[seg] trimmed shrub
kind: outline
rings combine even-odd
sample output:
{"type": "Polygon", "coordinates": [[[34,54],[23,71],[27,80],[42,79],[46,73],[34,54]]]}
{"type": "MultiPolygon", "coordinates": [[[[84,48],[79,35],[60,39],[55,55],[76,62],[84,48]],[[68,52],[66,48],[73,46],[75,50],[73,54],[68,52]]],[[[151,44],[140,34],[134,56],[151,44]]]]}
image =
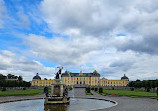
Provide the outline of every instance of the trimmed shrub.
{"type": "Polygon", "coordinates": [[[95,91],[98,91],[98,88],[95,88],[95,91]]]}
{"type": "Polygon", "coordinates": [[[148,92],[150,92],[150,88],[148,86],[147,91],[148,92]]]}
{"type": "Polygon", "coordinates": [[[103,93],[103,88],[99,88],[99,93],[103,93]]]}
{"type": "Polygon", "coordinates": [[[114,87],[112,87],[112,90],[114,90],[114,87]]]}
{"type": "Polygon", "coordinates": [[[158,87],[157,89],[157,99],[158,97],[158,87]]]}
{"type": "Polygon", "coordinates": [[[91,90],[94,90],[94,87],[92,87],[91,90]]]}
{"type": "Polygon", "coordinates": [[[48,87],[44,87],[44,93],[48,92],[48,87]]]}
{"type": "Polygon", "coordinates": [[[26,87],[23,87],[23,90],[26,90],[26,87]]]}
{"type": "Polygon", "coordinates": [[[6,87],[4,87],[3,86],[2,91],[6,91],[6,87]]]}
{"type": "Polygon", "coordinates": [[[72,87],[70,87],[69,90],[72,90],[72,87]]]}
{"type": "Polygon", "coordinates": [[[86,87],[86,92],[89,93],[90,93],[90,87],[86,87]]]}
{"type": "Polygon", "coordinates": [[[134,90],[133,86],[132,88],[130,88],[131,91],[135,91],[134,90]]]}

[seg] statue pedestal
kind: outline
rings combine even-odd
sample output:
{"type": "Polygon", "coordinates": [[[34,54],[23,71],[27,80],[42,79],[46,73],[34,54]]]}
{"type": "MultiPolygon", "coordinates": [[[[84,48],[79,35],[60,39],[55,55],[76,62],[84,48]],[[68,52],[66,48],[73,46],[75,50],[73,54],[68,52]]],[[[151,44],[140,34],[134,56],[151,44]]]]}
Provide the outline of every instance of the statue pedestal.
{"type": "Polygon", "coordinates": [[[52,96],[63,97],[64,89],[64,85],[61,80],[62,79],[55,79],[53,83],[52,82],[51,94],[52,96]]]}
{"type": "Polygon", "coordinates": [[[69,97],[65,96],[64,92],[65,94],[65,90],[66,86],[63,84],[61,79],[54,79],[54,82],[52,83],[51,94],[47,97],[45,99],[45,104],[68,104],[69,102],[69,97]]]}

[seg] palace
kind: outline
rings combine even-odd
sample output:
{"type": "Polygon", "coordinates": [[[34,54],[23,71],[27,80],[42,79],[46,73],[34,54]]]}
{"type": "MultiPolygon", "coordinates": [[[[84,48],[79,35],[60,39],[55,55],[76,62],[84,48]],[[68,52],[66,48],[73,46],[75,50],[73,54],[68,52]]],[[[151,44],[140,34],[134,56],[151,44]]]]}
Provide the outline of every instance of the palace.
{"type": "Polygon", "coordinates": [[[54,80],[46,80],[48,79],[41,80],[41,78],[37,72],[36,76],[34,76],[31,82],[31,86],[42,86],[40,87],[45,86],[51,86],[53,81],[54,80]]]}
{"type": "MultiPolygon", "coordinates": [[[[64,72],[66,73],[62,73],[61,78],[63,83],[69,86],[73,85],[77,85],[92,86],[127,86],[128,82],[129,84],[129,79],[124,73],[124,76],[119,80],[109,80],[105,78],[100,78],[100,75],[96,70],[92,73],[84,73],[81,71],[78,73],[73,73],[66,71],[64,72]]],[[[53,81],[54,80],[41,80],[41,78],[38,74],[37,72],[36,76],[34,76],[31,82],[31,86],[51,86],[51,85],[53,81]]]]}

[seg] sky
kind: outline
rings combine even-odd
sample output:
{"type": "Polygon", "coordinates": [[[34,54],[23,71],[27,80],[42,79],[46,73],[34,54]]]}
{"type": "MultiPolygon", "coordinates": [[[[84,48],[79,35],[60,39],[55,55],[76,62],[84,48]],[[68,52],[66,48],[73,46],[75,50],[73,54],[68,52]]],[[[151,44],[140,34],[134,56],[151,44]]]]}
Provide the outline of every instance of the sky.
{"type": "Polygon", "coordinates": [[[53,79],[53,78],[58,70],[56,66],[64,66],[64,71],[67,70],[71,72],[92,72],[95,70],[107,79],[120,79],[125,74],[132,80],[141,79],[139,80],[158,79],[158,25],[158,0],[131,0],[133,1],[125,0],[53,0],[0,0],[0,73],[6,75],[10,73],[23,76],[24,80],[31,81],[34,75],[37,73],[43,78],[53,79]]]}

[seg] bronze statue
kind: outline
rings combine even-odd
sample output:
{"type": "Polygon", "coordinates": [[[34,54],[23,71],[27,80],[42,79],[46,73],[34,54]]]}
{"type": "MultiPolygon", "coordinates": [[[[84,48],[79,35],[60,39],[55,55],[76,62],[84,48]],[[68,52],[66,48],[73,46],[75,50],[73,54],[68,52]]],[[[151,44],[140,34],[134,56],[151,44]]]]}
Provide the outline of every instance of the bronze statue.
{"type": "Polygon", "coordinates": [[[56,75],[55,79],[59,79],[59,73],[61,76],[61,74],[63,67],[56,67],[60,69],[59,70],[56,74],[56,75]]]}

